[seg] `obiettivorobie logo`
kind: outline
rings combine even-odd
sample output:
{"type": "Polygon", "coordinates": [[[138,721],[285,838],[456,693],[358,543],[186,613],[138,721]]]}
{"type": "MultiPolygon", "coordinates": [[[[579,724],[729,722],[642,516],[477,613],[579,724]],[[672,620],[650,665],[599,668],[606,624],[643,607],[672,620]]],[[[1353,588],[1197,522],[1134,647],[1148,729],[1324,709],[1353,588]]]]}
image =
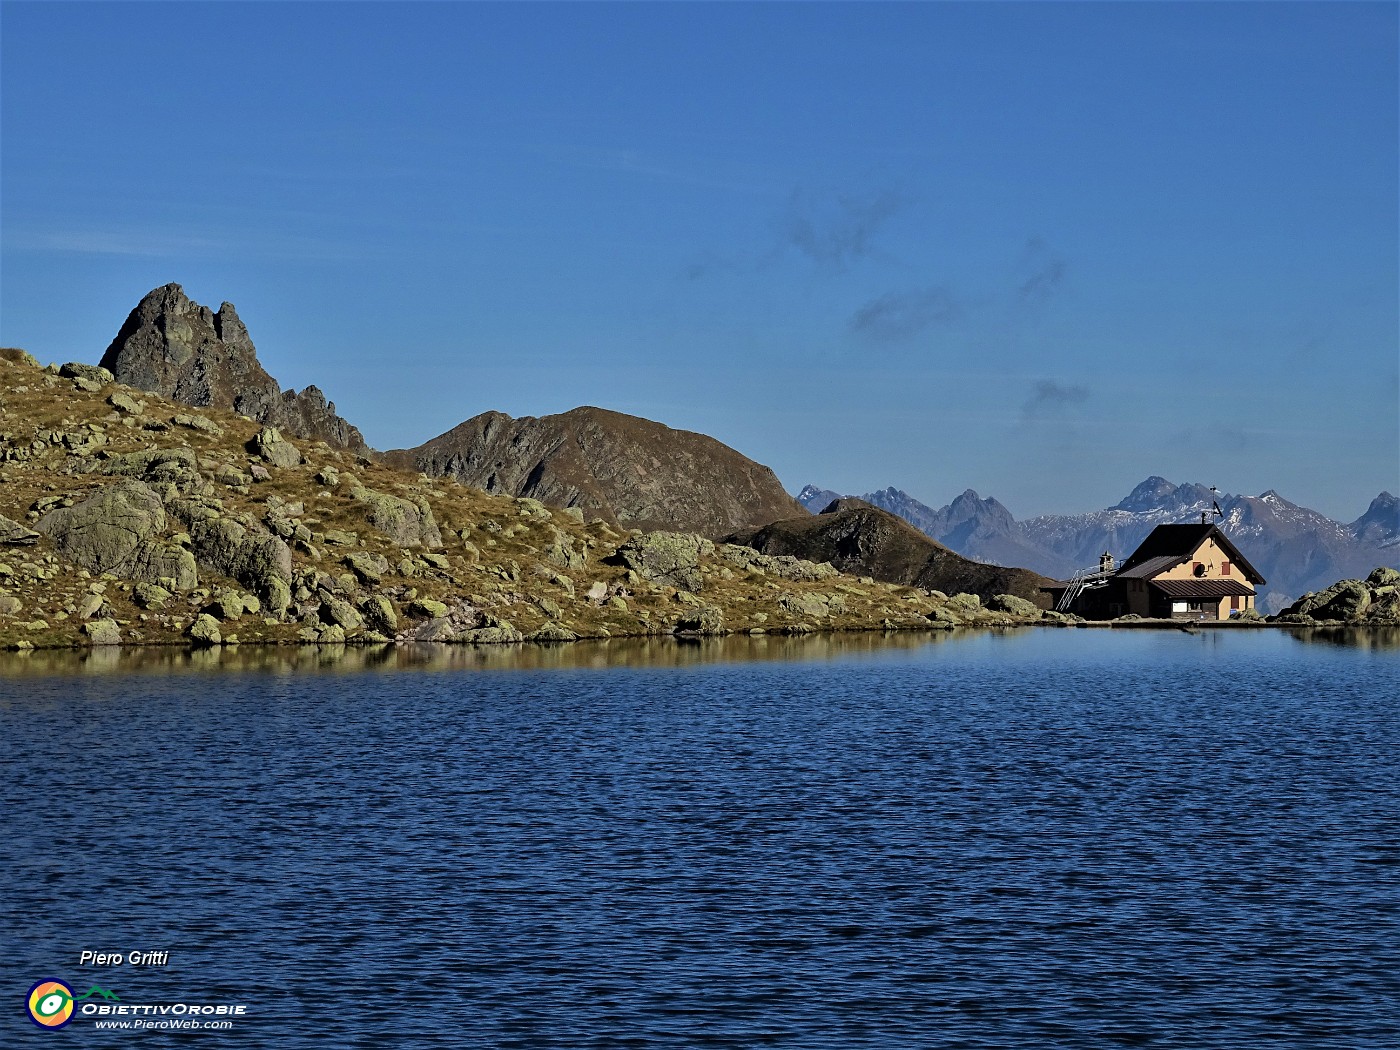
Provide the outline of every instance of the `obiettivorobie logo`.
{"type": "Polygon", "coordinates": [[[98,995],[105,1000],[120,1002],[119,997],[110,991],[94,986],[80,996],[75,996],[70,986],[61,981],[49,979],[37,982],[31,988],[27,999],[30,1018],[35,1024],[45,1028],[59,1028],[68,1024],[73,1018],[76,1002],[98,995]]]}
{"type": "Polygon", "coordinates": [[[72,986],[61,980],[47,979],[35,983],[28,992],[27,1003],[30,1019],[38,1026],[49,1029],[61,1028],[80,1018],[89,1021],[99,1028],[124,1029],[225,1029],[233,1027],[233,1018],[246,1017],[247,1007],[243,1004],[194,1004],[185,1001],[160,1004],[123,1002],[119,996],[110,990],[94,985],[81,995],[75,995],[72,986]]]}

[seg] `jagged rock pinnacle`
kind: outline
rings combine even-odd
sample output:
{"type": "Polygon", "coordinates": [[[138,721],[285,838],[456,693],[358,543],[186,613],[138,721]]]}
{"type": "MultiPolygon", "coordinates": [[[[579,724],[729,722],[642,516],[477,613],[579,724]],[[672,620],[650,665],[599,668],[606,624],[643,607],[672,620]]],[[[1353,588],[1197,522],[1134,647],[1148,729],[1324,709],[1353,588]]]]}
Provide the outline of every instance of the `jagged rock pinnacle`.
{"type": "Polygon", "coordinates": [[[195,406],[227,408],[299,436],[358,451],[367,449],[359,430],[341,418],[317,387],[309,387],[300,393],[285,390],[260,366],[252,340],[232,303],[224,302],[216,312],[189,299],[179,284],[171,283],[150,291],[133,310],[102,357],[101,365],[112,372],[117,381],[195,406]]]}

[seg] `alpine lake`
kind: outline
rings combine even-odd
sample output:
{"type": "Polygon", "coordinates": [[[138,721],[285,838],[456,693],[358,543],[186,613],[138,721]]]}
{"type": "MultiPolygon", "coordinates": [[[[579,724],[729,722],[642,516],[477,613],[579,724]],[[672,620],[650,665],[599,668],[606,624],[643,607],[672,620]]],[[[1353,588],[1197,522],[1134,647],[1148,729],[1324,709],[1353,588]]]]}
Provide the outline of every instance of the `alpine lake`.
{"type": "Polygon", "coordinates": [[[826,635],[539,646],[39,652],[0,659],[2,943],[12,1004],[39,980],[64,981],[80,999],[61,1036],[41,1035],[22,1009],[7,1010],[0,1045],[129,1045],[97,1022],[125,1016],[148,1024],[141,1043],[304,1047],[671,1048],[1387,1048],[1400,1043],[1400,631],[1033,629],[889,635],[826,635]],[[241,1004],[223,1033],[159,1027],[160,1011],[118,1013],[117,1004],[241,1004]],[[81,952],[111,953],[119,964],[80,962],[81,952]]]}

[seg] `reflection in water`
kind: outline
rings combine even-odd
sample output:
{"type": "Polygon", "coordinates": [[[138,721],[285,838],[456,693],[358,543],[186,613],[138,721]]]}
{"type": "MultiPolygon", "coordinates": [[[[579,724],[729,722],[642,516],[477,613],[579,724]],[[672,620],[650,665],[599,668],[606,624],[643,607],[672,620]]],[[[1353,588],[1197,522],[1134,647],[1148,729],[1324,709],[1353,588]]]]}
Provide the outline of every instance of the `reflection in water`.
{"type": "Polygon", "coordinates": [[[1292,630],[1288,632],[1298,641],[1309,644],[1318,644],[1372,650],[1400,648],[1400,627],[1378,627],[1366,628],[1344,627],[1318,627],[1292,630]]]}
{"type": "Polygon", "coordinates": [[[910,650],[971,636],[975,631],[931,632],[844,632],[831,634],[739,636],[693,639],[665,637],[619,639],[548,645],[477,646],[437,644],[357,646],[245,646],[192,650],[176,647],[99,647],[89,650],[41,650],[0,653],[0,677],[147,672],[168,673],[238,671],[300,672],[321,671],[342,673],[369,670],[515,670],[605,668],[625,666],[673,667],[755,661],[812,661],[836,659],[885,651],[910,650]]]}

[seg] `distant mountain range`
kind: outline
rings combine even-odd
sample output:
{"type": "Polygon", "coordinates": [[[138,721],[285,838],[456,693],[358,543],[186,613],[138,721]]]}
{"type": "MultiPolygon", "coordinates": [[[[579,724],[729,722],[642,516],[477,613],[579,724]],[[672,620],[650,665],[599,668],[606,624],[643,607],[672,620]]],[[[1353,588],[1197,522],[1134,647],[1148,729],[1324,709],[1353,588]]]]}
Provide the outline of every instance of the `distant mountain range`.
{"type": "MultiPolygon", "coordinates": [[[[1395,566],[1400,559],[1400,501],[1388,492],[1379,493],[1365,513],[1348,525],[1288,501],[1272,489],[1256,497],[1214,493],[1201,484],[1176,484],[1155,475],[1147,478],[1114,507],[1078,515],[1047,515],[1018,522],[1002,503],[969,489],[938,511],[891,487],[858,497],[900,516],[937,541],[967,557],[996,564],[1021,566],[1063,580],[1077,569],[1093,565],[1105,549],[1121,560],[1131,553],[1157,524],[1193,521],[1216,500],[1223,514],[1218,523],[1269,582],[1260,592],[1260,609],[1269,614],[1280,610],[1304,593],[1326,587],[1340,578],[1362,578],[1379,565],[1395,566]]],[[[809,485],[796,498],[810,510],[817,513],[841,494],[809,485]]]]}

